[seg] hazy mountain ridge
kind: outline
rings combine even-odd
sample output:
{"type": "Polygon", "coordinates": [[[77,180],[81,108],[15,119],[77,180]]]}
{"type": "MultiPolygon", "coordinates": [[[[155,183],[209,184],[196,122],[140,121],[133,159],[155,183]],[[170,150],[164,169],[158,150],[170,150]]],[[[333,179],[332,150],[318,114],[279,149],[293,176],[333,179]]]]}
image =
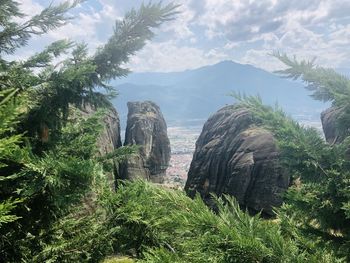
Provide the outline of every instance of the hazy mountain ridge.
{"type": "Polygon", "coordinates": [[[250,65],[244,65],[229,61],[224,61],[217,64],[183,72],[161,73],[132,73],[129,77],[115,81],[111,84],[116,86],[119,93],[119,95],[113,102],[118,109],[122,120],[126,118],[127,111],[126,106],[127,101],[151,100],[158,104],[162,110],[166,119],[169,123],[190,122],[194,120],[205,120],[212,114],[224,105],[233,103],[235,100],[227,95],[233,91],[253,95],[259,94],[266,103],[273,105],[277,102],[289,113],[295,116],[310,115],[312,120],[319,119],[319,113],[328,106],[309,97],[308,92],[303,88],[303,84],[299,81],[291,81],[250,65]]]}

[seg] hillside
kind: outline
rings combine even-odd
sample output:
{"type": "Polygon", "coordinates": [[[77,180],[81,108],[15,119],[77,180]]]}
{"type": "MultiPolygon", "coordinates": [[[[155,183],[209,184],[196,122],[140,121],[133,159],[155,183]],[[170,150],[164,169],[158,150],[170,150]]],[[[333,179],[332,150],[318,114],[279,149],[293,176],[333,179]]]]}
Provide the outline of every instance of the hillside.
{"type": "Polygon", "coordinates": [[[248,95],[254,95],[259,94],[267,104],[273,105],[277,102],[290,114],[296,118],[304,120],[307,116],[308,120],[319,121],[319,113],[328,106],[311,99],[301,83],[291,81],[277,76],[271,73],[255,67],[248,65],[239,64],[232,61],[224,61],[217,64],[203,67],[193,70],[189,70],[181,72],[163,73],[135,73],[131,74],[126,78],[113,81],[112,85],[117,87],[119,95],[113,102],[120,114],[123,124],[125,121],[127,112],[126,101],[151,100],[157,103],[162,110],[167,121],[170,125],[177,124],[183,124],[202,123],[212,114],[224,105],[233,103],[233,98],[227,95],[233,91],[244,93],[248,95]]]}

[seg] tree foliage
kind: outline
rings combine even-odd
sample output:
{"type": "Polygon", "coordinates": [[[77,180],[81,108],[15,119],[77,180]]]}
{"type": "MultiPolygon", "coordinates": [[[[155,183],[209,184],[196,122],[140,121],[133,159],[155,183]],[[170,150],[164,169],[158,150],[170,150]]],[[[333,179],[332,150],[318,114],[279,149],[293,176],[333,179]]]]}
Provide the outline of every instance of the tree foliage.
{"type": "MultiPolygon", "coordinates": [[[[210,210],[199,197],[192,200],[182,192],[163,188],[141,181],[119,183],[116,193],[111,189],[107,179],[108,160],[121,161],[136,150],[128,147],[120,148],[103,156],[98,155],[96,142],[103,125],[104,107],[110,107],[109,99],[116,91],[107,84],[110,79],[125,76],[130,71],[122,66],[154,36],[153,30],[176,15],[176,5],[144,4],[137,10],[133,9],[120,21],[116,21],[114,31],[107,42],[90,55],[86,44],[62,40],[54,42],[42,51],[23,61],[7,61],[4,56],[27,44],[31,36],[40,35],[65,24],[70,18],[66,12],[82,1],[65,2],[50,6],[27,20],[14,0],[2,0],[0,14],[0,259],[5,262],[98,262],[115,254],[123,254],[135,257],[141,262],[343,262],[350,261],[350,178],[349,137],[338,145],[327,145],[315,129],[306,128],[291,119],[278,107],[274,108],[263,105],[260,98],[237,96],[237,107],[247,108],[254,113],[255,123],[273,132],[280,148],[283,164],[294,180],[294,184],[286,194],[286,202],[276,213],[276,220],[264,220],[257,215],[253,217],[241,210],[233,198],[225,196],[221,200],[213,196],[218,208],[217,214],[210,210]],[[87,104],[101,108],[93,116],[83,117],[78,111],[87,104]]],[[[279,74],[292,78],[303,78],[316,99],[330,101],[345,112],[343,120],[348,124],[349,94],[349,79],[330,70],[317,67],[311,62],[299,62],[284,55],[276,54],[289,68],[279,74]]]]}
{"type": "MultiPolygon", "coordinates": [[[[333,145],[327,144],[316,129],[302,126],[285,114],[281,108],[277,106],[274,108],[263,104],[260,98],[234,95],[238,102],[236,106],[249,109],[253,114],[256,124],[264,127],[272,132],[277,140],[281,153],[281,161],[285,168],[292,176],[294,183],[288,191],[285,197],[285,204],[278,211],[277,215],[282,221],[285,231],[289,232],[293,228],[295,238],[309,238],[315,241],[319,247],[335,251],[339,257],[346,257],[349,261],[350,227],[349,207],[350,189],[350,175],[349,171],[350,165],[349,151],[350,147],[350,138],[344,133],[344,139],[341,143],[333,145]]],[[[280,72],[288,77],[296,79],[300,77],[309,84],[308,88],[314,91],[313,95],[317,99],[324,99],[333,101],[334,105],[346,108],[350,98],[348,94],[348,79],[339,75],[333,71],[314,66],[312,62],[298,62],[289,58],[285,55],[277,54],[277,56],[291,68],[280,72]],[[343,99],[347,96],[348,100],[343,99]]],[[[349,120],[343,118],[345,128],[349,126],[349,120]]]]}
{"type": "Polygon", "coordinates": [[[273,55],[287,66],[287,69],[278,71],[276,73],[287,78],[290,78],[295,80],[300,79],[306,84],[306,89],[312,91],[311,97],[317,100],[327,102],[331,102],[333,107],[338,108],[339,112],[336,120],[337,124],[337,133],[340,138],[344,138],[350,135],[350,130],[349,126],[350,120],[350,79],[346,76],[339,74],[335,70],[318,66],[314,64],[314,61],[305,61],[307,60],[298,61],[295,57],[291,58],[284,54],[276,53],[273,55]]]}
{"type": "MultiPolygon", "coordinates": [[[[124,76],[130,72],[121,65],[129,61],[130,56],[143,47],[147,41],[153,37],[152,29],[158,27],[164,22],[173,18],[176,13],[177,6],[172,4],[166,5],[149,3],[141,6],[139,10],[131,10],[126,14],[124,19],[116,22],[114,32],[105,45],[101,46],[94,55],[88,56],[87,44],[79,44],[64,40],[60,40],[53,43],[44,50],[22,62],[15,62],[7,63],[3,58],[3,73],[0,77],[0,83],[6,86],[11,86],[27,92],[29,97],[29,101],[33,101],[22,123],[22,131],[28,131],[31,138],[36,138],[38,142],[32,141],[33,144],[37,143],[40,150],[44,130],[49,130],[49,134],[53,139],[57,136],[68,117],[69,106],[82,107],[86,104],[91,104],[95,106],[109,106],[109,99],[115,95],[114,88],[105,83],[111,79],[124,76]],[[54,65],[53,60],[58,58],[62,53],[71,54],[68,58],[54,65]],[[106,93],[101,93],[101,88],[105,89],[106,93]],[[38,69],[40,74],[36,73],[38,69]]],[[[0,37],[4,43],[9,44],[12,48],[0,47],[0,51],[13,50],[20,46],[25,45],[31,35],[44,33],[64,24],[69,18],[65,15],[68,10],[76,6],[81,1],[74,1],[73,3],[65,2],[57,6],[50,6],[26,22],[21,26],[17,25],[9,28],[4,27],[4,31],[10,31],[18,41],[14,43],[10,42],[5,36],[0,37]],[[24,37],[21,32],[18,28],[26,28],[24,37]]],[[[16,4],[12,2],[11,16],[15,17],[20,15],[16,4]]]]}
{"type": "Polygon", "coordinates": [[[296,240],[293,234],[285,234],[280,225],[277,221],[269,221],[259,218],[259,215],[252,217],[246,212],[241,211],[236,201],[230,197],[225,197],[225,201],[215,198],[218,208],[218,214],[209,209],[199,197],[192,199],[186,196],[184,192],[160,187],[143,181],[122,182],[115,193],[108,191],[101,191],[99,199],[100,209],[105,210],[102,214],[97,211],[79,220],[76,219],[76,214],[82,211],[75,212],[59,221],[53,230],[53,239],[45,245],[45,249],[34,258],[40,262],[44,261],[83,262],[96,262],[107,255],[122,254],[135,258],[140,262],[232,262],[345,262],[336,258],[331,251],[319,247],[310,240],[305,238],[296,240]]]}
{"type": "Polygon", "coordinates": [[[277,74],[296,80],[301,79],[307,84],[306,88],[314,93],[311,95],[314,99],[326,102],[326,101],[330,101],[336,106],[342,106],[349,103],[348,99],[350,95],[350,82],[349,78],[338,73],[334,69],[320,67],[315,65],[314,61],[305,61],[307,60],[298,61],[295,57],[291,58],[284,54],[276,53],[273,55],[287,66],[288,69],[276,71],[277,74]]]}
{"type": "MultiPolygon", "coordinates": [[[[115,30],[106,45],[102,46],[95,54],[89,56],[87,45],[64,40],[56,41],[40,52],[25,60],[19,61],[8,61],[6,55],[12,54],[20,47],[25,46],[33,35],[41,35],[62,26],[71,18],[66,12],[78,5],[81,1],[66,1],[56,5],[51,4],[38,14],[28,18],[20,11],[19,3],[11,0],[0,1],[0,142],[0,248],[1,260],[7,262],[44,262],[48,241],[54,239],[55,231],[67,229],[71,231],[67,237],[73,233],[77,234],[74,244],[79,244],[79,239],[88,242],[105,228],[100,224],[88,237],[80,234],[74,226],[92,226],[104,218],[98,217],[96,198],[98,191],[112,191],[107,181],[107,164],[110,159],[118,162],[135,151],[131,148],[124,147],[103,156],[98,155],[96,142],[101,130],[104,111],[97,110],[95,115],[87,117],[80,116],[79,111],[87,104],[100,108],[110,107],[109,97],[114,94],[114,89],[106,84],[112,78],[124,76],[128,71],[121,68],[121,64],[127,62],[131,56],[153,37],[152,30],[175,15],[175,5],[150,4],[141,6],[139,10],[131,10],[122,21],[117,21],[115,30]],[[84,217],[89,209],[97,214],[84,217]],[[79,207],[82,212],[70,217],[79,207]],[[102,86],[107,92],[100,92],[102,86]],[[65,53],[66,59],[60,58],[65,53]],[[103,57],[109,59],[104,62],[103,57]]],[[[87,260],[89,256],[83,253],[75,257],[71,256],[69,262],[77,258],[87,260]]],[[[91,258],[96,262],[101,255],[98,248],[91,258]]],[[[56,262],[65,255],[49,259],[56,262]]],[[[109,245],[101,245],[101,251],[109,245]]]]}
{"type": "MultiPolygon", "coordinates": [[[[0,131],[0,171],[2,171],[0,175],[0,185],[16,176],[17,175],[4,176],[6,170],[11,163],[21,163],[21,161],[27,157],[27,152],[19,146],[23,139],[22,135],[13,133],[15,129],[16,122],[20,112],[19,108],[15,102],[14,97],[17,91],[16,89],[8,89],[0,91],[0,124],[1,122],[0,131]]],[[[10,196],[6,198],[1,198],[0,205],[0,230],[3,225],[14,221],[20,218],[20,217],[12,213],[17,204],[21,202],[21,199],[10,196]]]]}
{"type": "Polygon", "coordinates": [[[163,23],[172,19],[177,13],[176,9],[178,5],[169,4],[163,7],[160,1],[158,4],[154,4],[150,3],[146,5],[142,4],[139,10],[132,9],[131,11],[127,13],[122,21],[116,21],[114,33],[105,45],[99,48],[93,58],[93,63],[97,66],[96,71],[101,81],[109,80],[109,79],[127,75],[130,71],[127,69],[122,67],[122,64],[129,61],[130,56],[134,55],[136,51],[140,50],[145,44],[147,40],[151,39],[154,35],[152,28],[158,27],[163,23]]]}
{"type": "Polygon", "coordinates": [[[75,0],[72,2],[66,1],[55,6],[51,5],[43,10],[38,14],[23,22],[16,22],[20,18],[24,19],[25,15],[20,10],[19,3],[12,0],[2,0],[0,4],[1,5],[0,16],[0,56],[4,54],[14,53],[19,47],[25,46],[33,35],[42,35],[65,24],[70,17],[66,15],[69,10],[77,6],[82,0],[75,0]]]}

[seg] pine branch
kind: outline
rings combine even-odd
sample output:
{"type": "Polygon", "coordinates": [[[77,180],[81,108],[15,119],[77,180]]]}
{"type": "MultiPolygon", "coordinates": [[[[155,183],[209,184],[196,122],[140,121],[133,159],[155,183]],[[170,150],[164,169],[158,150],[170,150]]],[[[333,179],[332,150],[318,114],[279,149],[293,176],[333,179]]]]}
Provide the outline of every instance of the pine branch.
{"type": "Polygon", "coordinates": [[[48,67],[51,63],[53,59],[59,56],[64,53],[66,53],[67,50],[72,47],[73,43],[67,40],[60,40],[55,42],[54,42],[47,47],[46,49],[39,53],[38,53],[31,57],[23,63],[23,67],[26,68],[44,67],[48,67]]]}
{"type": "Polygon", "coordinates": [[[34,16],[30,19],[22,24],[10,21],[13,17],[24,16],[19,12],[18,3],[13,1],[6,1],[6,9],[0,11],[0,25],[2,25],[2,29],[0,32],[0,54],[12,54],[18,48],[27,44],[32,35],[41,35],[49,31],[65,25],[68,20],[72,19],[72,17],[65,15],[69,10],[77,6],[83,0],[75,0],[71,3],[70,1],[66,1],[56,6],[51,5],[43,10],[42,10],[40,14],[34,16]],[[7,20],[1,19],[5,16],[7,20]],[[7,21],[2,23],[1,21],[7,21]]]}
{"type": "Polygon", "coordinates": [[[283,54],[276,52],[272,55],[289,67],[284,70],[275,71],[276,73],[286,78],[289,78],[295,80],[300,79],[307,84],[306,88],[311,91],[313,91],[312,97],[317,100],[324,101],[331,101],[334,105],[341,106],[349,103],[350,93],[350,79],[338,73],[331,69],[315,66],[314,61],[304,61],[306,60],[299,61],[295,58],[290,58],[285,54],[283,54]]]}
{"type": "Polygon", "coordinates": [[[114,32],[106,44],[98,50],[93,59],[95,64],[97,65],[97,73],[99,74],[102,81],[108,80],[112,78],[121,77],[128,74],[129,70],[121,67],[121,65],[129,61],[130,57],[133,55],[145,45],[147,40],[150,40],[154,35],[152,29],[159,27],[164,22],[174,19],[174,17],[178,12],[175,10],[179,7],[178,5],[170,4],[163,7],[161,3],[155,4],[150,3],[146,5],[143,4],[138,11],[134,9],[127,13],[122,21],[116,21],[114,32]]]}
{"type": "Polygon", "coordinates": [[[16,2],[12,0],[0,0],[0,7],[1,5],[0,14],[0,26],[5,27],[9,22],[9,18],[14,17],[22,17],[25,15],[21,12],[20,11],[18,5],[19,5],[18,2],[16,2]]]}

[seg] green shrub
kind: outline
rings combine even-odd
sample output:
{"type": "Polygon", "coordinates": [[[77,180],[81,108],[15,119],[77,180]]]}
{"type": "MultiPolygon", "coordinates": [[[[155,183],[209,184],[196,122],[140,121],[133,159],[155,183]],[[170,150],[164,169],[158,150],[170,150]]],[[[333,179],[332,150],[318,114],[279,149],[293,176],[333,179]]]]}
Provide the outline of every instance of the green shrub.
{"type": "Polygon", "coordinates": [[[152,185],[143,181],[127,182],[120,185],[115,194],[110,195],[104,205],[107,209],[109,228],[118,228],[115,238],[115,250],[125,254],[135,250],[141,262],[286,262],[337,262],[330,252],[316,250],[307,252],[291,235],[283,236],[278,222],[261,219],[259,215],[252,217],[246,212],[241,211],[237,203],[233,198],[226,196],[225,200],[214,198],[218,207],[218,214],[211,211],[198,196],[193,200],[187,197],[182,191],[172,190],[152,185]]]}
{"type": "Polygon", "coordinates": [[[102,263],[131,263],[136,262],[130,258],[122,257],[112,257],[114,258],[109,258],[103,261],[102,263]]]}

